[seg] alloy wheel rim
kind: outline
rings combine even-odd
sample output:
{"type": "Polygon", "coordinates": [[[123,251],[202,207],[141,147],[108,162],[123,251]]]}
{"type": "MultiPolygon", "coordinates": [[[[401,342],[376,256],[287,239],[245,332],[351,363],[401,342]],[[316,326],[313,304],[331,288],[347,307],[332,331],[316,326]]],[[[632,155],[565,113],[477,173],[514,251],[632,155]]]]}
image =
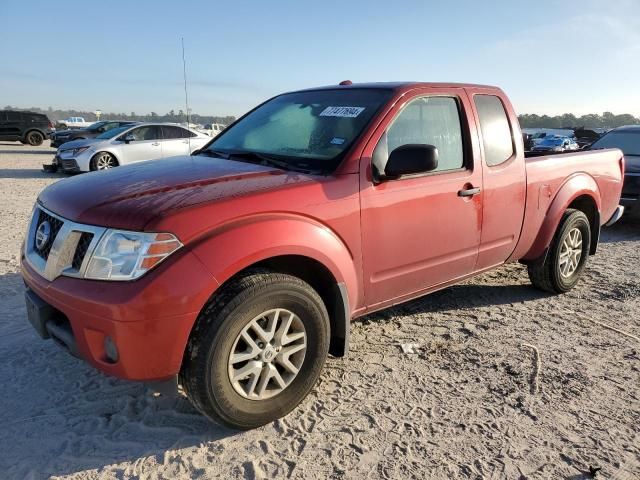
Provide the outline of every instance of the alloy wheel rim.
{"type": "Polygon", "coordinates": [[[297,376],[304,362],[307,346],[306,330],[302,321],[295,313],[283,308],[277,308],[266,311],[252,319],[242,330],[233,344],[228,361],[228,375],[234,390],[244,398],[252,400],[264,400],[279,394],[289,386],[297,376]]]}
{"type": "Polygon", "coordinates": [[[579,228],[573,228],[565,236],[563,240],[560,252],[559,265],[561,275],[565,278],[572,276],[578,268],[582,255],[582,234],[579,228]]]}
{"type": "Polygon", "coordinates": [[[107,169],[114,167],[112,158],[108,155],[104,154],[98,157],[96,164],[98,170],[107,169]]]}

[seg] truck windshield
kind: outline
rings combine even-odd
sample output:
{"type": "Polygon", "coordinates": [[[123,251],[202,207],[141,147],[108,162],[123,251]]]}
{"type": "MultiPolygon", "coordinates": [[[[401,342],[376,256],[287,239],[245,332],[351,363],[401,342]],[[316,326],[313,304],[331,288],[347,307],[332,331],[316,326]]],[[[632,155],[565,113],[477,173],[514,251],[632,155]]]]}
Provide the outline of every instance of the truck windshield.
{"type": "Polygon", "coordinates": [[[225,130],[201,153],[206,154],[222,153],[230,158],[240,158],[244,155],[249,159],[277,159],[281,165],[311,170],[331,171],[336,168],[343,156],[374,115],[393,93],[389,90],[379,89],[353,89],[305,91],[281,95],[265,103],[225,130]]]}
{"type": "Polygon", "coordinates": [[[591,146],[590,149],[617,148],[621,149],[625,155],[632,156],[640,156],[640,131],[612,131],[605,135],[591,146]]]}

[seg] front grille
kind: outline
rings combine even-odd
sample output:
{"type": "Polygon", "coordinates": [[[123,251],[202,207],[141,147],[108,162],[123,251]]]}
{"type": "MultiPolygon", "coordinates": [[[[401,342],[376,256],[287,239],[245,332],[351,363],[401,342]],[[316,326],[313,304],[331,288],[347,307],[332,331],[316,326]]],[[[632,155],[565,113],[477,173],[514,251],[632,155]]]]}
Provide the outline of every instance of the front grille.
{"type": "Polygon", "coordinates": [[[92,240],[94,235],[88,232],[83,232],[80,237],[74,255],[72,263],[72,268],[79,271],[85,256],[92,240]]]}
{"type": "Polygon", "coordinates": [[[36,233],[41,224],[48,222],[50,226],[50,230],[49,237],[45,244],[38,248],[37,241],[37,233],[34,237],[33,242],[34,251],[41,257],[46,260],[48,259],[52,246],[63,224],[63,221],[50,215],[41,209],[39,212],[39,217],[36,226],[36,233]]]}
{"type": "Polygon", "coordinates": [[[73,277],[80,277],[84,260],[89,255],[94,244],[105,232],[106,228],[82,224],[60,217],[37,204],[28,231],[28,239],[25,243],[25,259],[39,274],[50,282],[62,275],[73,277]],[[37,229],[45,222],[49,222],[49,238],[43,242],[43,233],[46,234],[47,227],[43,227],[39,236],[37,229]],[[37,241],[40,237],[41,248],[37,249],[37,241]],[[55,241],[56,249],[51,248],[55,241]]]}

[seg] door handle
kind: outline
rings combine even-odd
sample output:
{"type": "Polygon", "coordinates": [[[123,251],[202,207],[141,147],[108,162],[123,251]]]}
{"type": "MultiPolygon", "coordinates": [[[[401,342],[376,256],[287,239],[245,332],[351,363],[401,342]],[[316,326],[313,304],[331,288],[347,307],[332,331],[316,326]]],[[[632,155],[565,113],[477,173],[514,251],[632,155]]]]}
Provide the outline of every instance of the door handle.
{"type": "Polygon", "coordinates": [[[159,146],[160,144],[159,142],[155,142],[150,145],[154,146],[159,146]]]}
{"type": "Polygon", "coordinates": [[[476,195],[480,193],[481,189],[478,187],[474,188],[472,188],[460,190],[458,192],[458,196],[461,197],[471,197],[476,195]]]}

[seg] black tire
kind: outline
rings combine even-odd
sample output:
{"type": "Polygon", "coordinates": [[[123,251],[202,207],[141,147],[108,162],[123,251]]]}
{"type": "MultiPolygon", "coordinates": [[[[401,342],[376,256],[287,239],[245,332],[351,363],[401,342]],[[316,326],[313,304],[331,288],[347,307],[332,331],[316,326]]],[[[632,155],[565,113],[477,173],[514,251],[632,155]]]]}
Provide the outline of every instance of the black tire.
{"type": "Polygon", "coordinates": [[[44,136],[41,132],[37,131],[32,131],[28,132],[25,138],[27,144],[31,145],[32,146],[38,146],[42,144],[44,140],[44,136]]]}
{"type": "Polygon", "coordinates": [[[527,266],[530,280],[536,288],[553,293],[565,293],[574,287],[580,279],[586,265],[590,250],[591,236],[591,227],[588,219],[582,211],[569,209],[563,215],[546,257],[527,266]],[[577,228],[581,235],[581,254],[575,269],[568,275],[563,274],[561,262],[561,252],[564,242],[569,239],[569,234],[577,228]]]}
{"type": "Polygon", "coordinates": [[[92,158],[90,162],[90,170],[93,171],[114,168],[120,165],[117,160],[111,153],[101,151],[96,153],[92,158]],[[109,166],[101,167],[105,164],[102,162],[108,162],[109,166]]]}
{"type": "Polygon", "coordinates": [[[188,397],[198,410],[214,421],[236,429],[246,430],[269,423],[289,413],[303,400],[313,387],[320,375],[328,354],[330,333],[328,313],[320,297],[312,287],[297,277],[263,270],[255,270],[233,280],[215,295],[199,316],[187,346],[180,374],[180,381],[188,397]],[[306,350],[299,371],[288,386],[274,396],[266,399],[255,400],[243,397],[232,384],[228,368],[233,346],[242,331],[257,316],[274,308],[285,308],[297,315],[304,325],[306,336],[306,350]]]}

